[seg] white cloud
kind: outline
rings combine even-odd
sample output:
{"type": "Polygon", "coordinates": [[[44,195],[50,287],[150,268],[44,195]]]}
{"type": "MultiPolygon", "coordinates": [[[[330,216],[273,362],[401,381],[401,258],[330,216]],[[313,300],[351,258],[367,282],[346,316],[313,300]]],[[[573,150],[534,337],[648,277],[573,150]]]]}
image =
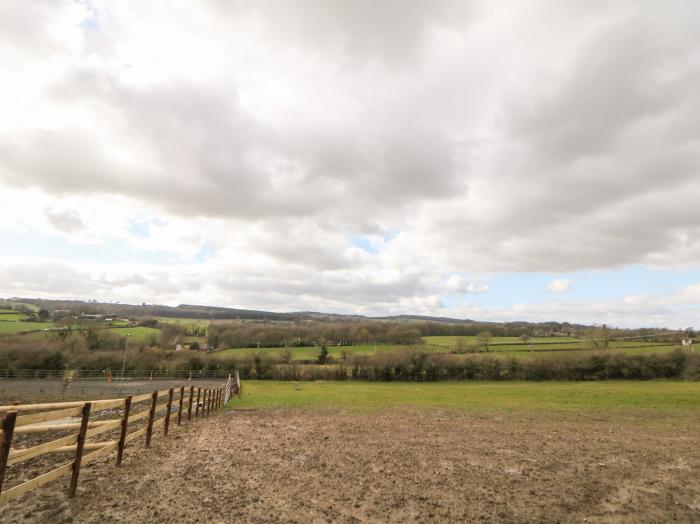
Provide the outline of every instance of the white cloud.
{"type": "MultiPolygon", "coordinates": [[[[144,254],[165,253],[166,275],[147,270],[156,285],[112,286],[108,278],[97,287],[106,298],[130,292],[133,300],[193,302],[195,292],[206,302],[274,307],[388,312],[410,307],[441,310],[442,294],[480,295],[490,290],[485,274],[613,269],[633,264],[660,267],[699,266],[700,217],[691,203],[700,200],[700,141],[697,40],[700,12],[690,0],[666,4],[627,2],[597,5],[545,1],[501,3],[415,0],[383,3],[304,0],[293,2],[179,2],[168,7],[134,2],[66,2],[9,2],[0,6],[0,198],[5,214],[0,233],[39,235],[50,231],[76,245],[108,245],[112,240],[144,254]],[[373,251],[348,244],[349,235],[367,237],[373,251]],[[134,220],[148,220],[149,235],[133,234],[134,220]],[[187,287],[199,275],[210,275],[198,289],[187,287]],[[166,291],[180,278],[189,291],[166,291]],[[212,251],[203,267],[198,252],[212,251]]],[[[42,292],[75,294],[57,279],[46,281],[42,292]]],[[[47,246],[43,256],[47,268],[68,262],[47,246]]],[[[110,274],[114,269],[102,263],[78,274],[110,274]]],[[[565,292],[570,284],[556,284],[553,292],[565,292]]],[[[134,273],[123,267],[118,272],[124,280],[134,273]]]]}
{"type": "Polygon", "coordinates": [[[555,279],[548,284],[547,288],[550,292],[557,293],[565,293],[569,291],[574,280],[562,279],[555,279]]]}
{"type": "Polygon", "coordinates": [[[488,284],[470,281],[465,277],[461,275],[451,275],[446,282],[445,288],[448,293],[459,294],[479,294],[486,293],[490,290],[488,284]]]}

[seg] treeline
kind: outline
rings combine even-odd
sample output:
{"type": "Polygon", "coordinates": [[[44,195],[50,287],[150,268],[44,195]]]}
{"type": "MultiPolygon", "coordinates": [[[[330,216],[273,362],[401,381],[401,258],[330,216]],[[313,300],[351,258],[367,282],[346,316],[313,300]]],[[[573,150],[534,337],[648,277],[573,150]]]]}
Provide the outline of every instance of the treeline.
{"type": "Polygon", "coordinates": [[[208,345],[213,348],[224,347],[238,348],[243,347],[308,347],[318,345],[345,345],[382,344],[419,344],[421,340],[421,332],[414,324],[376,321],[340,322],[314,321],[283,323],[220,323],[210,324],[207,337],[208,345]]]}
{"type": "Polygon", "coordinates": [[[412,323],[422,336],[475,336],[482,332],[487,331],[497,337],[518,337],[523,335],[530,336],[549,336],[576,335],[586,327],[564,323],[544,323],[540,324],[526,323],[507,323],[473,322],[457,324],[453,323],[431,322],[414,322],[412,323]]]}
{"type": "Polygon", "coordinates": [[[141,305],[132,304],[106,303],[94,301],[66,300],[38,299],[18,299],[30,304],[53,311],[58,310],[67,311],[74,316],[81,313],[92,314],[118,315],[122,317],[140,318],[145,316],[179,318],[206,319],[240,319],[251,320],[255,319],[272,320],[292,320],[307,316],[303,314],[281,313],[209,306],[187,305],[181,305],[174,307],[141,303],[141,305]]]}
{"type": "Polygon", "coordinates": [[[309,366],[290,364],[275,364],[273,360],[258,355],[237,360],[234,364],[244,379],[302,380],[420,381],[486,381],[523,380],[545,381],[550,380],[574,381],[609,380],[645,380],[666,378],[700,380],[700,355],[678,349],[672,353],[639,355],[609,354],[602,352],[584,355],[565,355],[526,359],[519,359],[488,356],[461,358],[451,355],[431,354],[416,350],[353,358],[350,362],[325,366],[309,366]]]}
{"type": "MultiPolygon", "coordinates": [[[[678,343],[684,335],[679,331],[673,331],[661,328],[618,329],[605,326],[589,326],[576,324],[552,322],[540,323],[515,322],[511,323],[485,323],[475,322],[459,324],[432,322],[415,322],[411,324],[424,336],[475,336],[482,332],[487,331],[496,337],[518,337],[523,336],[536,337],[559,336],[572,336],[584,338],[596,337],[613,339],[618,338],[638,337],[642,338],[655,334],[654,341],[678,343]],[[655,336],[661,333],[666,336],[655,336]]],[[[685,332],[692,338],[696,333],[689,327],[685,332]]]]}
{"type": "MultiPolygon", "coordinates": [[[[66,345],[51,339],[27,345],[12,339],[0,339],[0,369],[9,371],[12,377],[12,370],[31,370],[35,371],[50,370],[88,370],[111,371],[116,377],[121,370],[124,356],[124,346],[120,350],[108,349],[89,349],[84,344],[66,345]]],[[[148,347],[129,344],[125,369],[126,373],[139,374],[147,374],[152,371],[165,373],[183,371],[232,371],[238,363],[233,360],[221,359],[204,353],[185,351],[178,352],[163,350],[157,347],[148,347]]]]}

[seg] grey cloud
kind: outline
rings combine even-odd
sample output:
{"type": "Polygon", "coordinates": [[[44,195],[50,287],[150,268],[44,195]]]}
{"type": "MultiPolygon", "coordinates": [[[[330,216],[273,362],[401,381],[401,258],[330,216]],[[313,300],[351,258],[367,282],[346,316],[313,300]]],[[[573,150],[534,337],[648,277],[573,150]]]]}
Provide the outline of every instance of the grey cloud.
{"type": "Polygon", "coordinates": [[[63,210],[47,209],[45,212],[46,217],[53,226],[60,231],[68,233],[79,231],[85,228],[85,225],[80,216],[75,210],[63,210]]]}
{"type": "Polygon", "coordinates": [[[51,35],[50,28],[65,16],[67,8],[71,3],[63,1],[41,0],[26,2],[19,0],[10,0],[0,3],[0,49],[10,50],[25,59],[39,59],[49,54],[59,53],[63,52],[63,46],[59,39],[51,35]]]}
{"type": "MultiPolygon", "coordinates": [[[[248,248],[271,257],[290,278],[269,288],[300,294],[323,293],[334,300],[397,300],[434,294],[436,287],[412,275],[382,286],[360,275],[340,276],[365,263],[342,254],[341,237],[354,232],[400,230],[405,242],[391,262],[400,271],[429,258],[440,272],[569,270],[668,260],[686,242],[695,254],[700,216],[690,202],[697,202],[700,149],[697,31],[699,12],[691,1],[666,4],[628,2],[610,8],[558,7],[571,19],[586,21],[562,42],[550,42],[514,68],[509,56],[514,46],[528,43],[519,31],[542,32],[549,21],[547,3],[525,7],[534,27],[521,29],[516,9],[513,25],[499,25],[514,8],[463,8],[461,2],[348,2],[309,1],[212,3],[202,16],[232,30],[254,28],[264,47],[279,45],[270,58],[287,82],[286,68],[305,67],[322,78],[299,76],[292,87],[310,107],[278,107],[284,118],[265,120],[244,104],[239,89],[245,82],[248,64],[225,63],[220,75],[192,81],[183,63],[183,78],[156,78],[137,87],[121,79],[118,67],[94,65],[107,57],[74,56],[62,77],[46,87],[46,97],[60,110],[80,110],[96,120],[101,134],[68,122],[61,129],[20,129],[0,135],[0,178],[14,187],[37,187],[57,195],[81,193],[124,195],[175,215],[229,218],[231,239],[246,227],[259,229],[262,237],[248,248]],[[489,55],[494,65],[473,70],[474,56],[489,55]],[[327,283],[319,277],[325,270],[335,274],[327,283]],[[468,40],[474,33],[484,40],[468,40]]],[[[179,283],[162,280],[161,293],[173,293],[179,283]]],[[[241,286],[265,286],[258,276],[241,286]]],[[[101,41],[113,39],[107,25],[101,41]]]]}
{"type": "Polygon", "coordinates": [[[664,69],[670,66],[667,53],[663,53],[655,36],[655,25],[642,17],[635,16],[627,20],[608,25],[591,34],[576,58],[571,62],[567,76],[551,93],[531,95],[521,108],[514,108],[512,115],[513,129],[521,137],[526,138],[527,143],[540,158],[560,163],[568,163],[587,156],[610,152],[625,129],[641,119],[652,117],[676,105],[688,87],[684,77],[686,73],[668,75],[664,69]]]}
{"type": "Polygon", "coordinates": [[[252,120],[238,105],[235,86],[227,89],[183,83],[137,90],[125,87],[112,78],[79,71],[51,92],[54,98],[62,103],[90,107],[107,125],[126,126],[116,137],[118,142],[108,144],[80,130],[36,131],[22,137],[6,137],[0,144],[0,150],[6,181],[67,193],[120,193],[159,204],[176,214],[260,219],[285,216],[366,215],[367,210],[399,209],[418,200],[448,197],[463,184],[457,176],[459,144],[453,144],[448,137],[430,129],[386,129],[379,134],[349,135],[342,129],[315,129],[301,123],[283,131],[268,129],[252,120]],[[155,161],[154,165],[133,165],[115,160],[113,153],[123,147],[147,151],[155,161]],[[275,187],[272,181],[276,173],[268,165],[274,158],[283,171],[296,164],[304,175],[298,183],[275,187]],[[352,206],[337,206],[338,202],[351,202],[352,206]]]}
{"type": "Polygon", "coordinates": [[[238,0],[227,5],[213,1],[214,8],[227,15],[253,14],[274,28],[274,33],[281,36],[287,45],[302,45],[308,53],[321,53],[331,49],[341,61],[378,60],[393,67],[420,59],[424,41],[435,27],[462,28],[475,16],[476,11],[471,2],[452,0],[387,0],[380,2],[369,0],[346,1],[342,0],[299,0],[292,2],[238,0]]]}

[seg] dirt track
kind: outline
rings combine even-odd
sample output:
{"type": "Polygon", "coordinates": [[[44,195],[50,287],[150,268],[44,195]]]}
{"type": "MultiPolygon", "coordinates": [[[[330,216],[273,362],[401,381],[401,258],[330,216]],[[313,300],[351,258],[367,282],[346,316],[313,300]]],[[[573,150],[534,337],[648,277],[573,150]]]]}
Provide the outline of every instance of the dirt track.
{"type": "Polygon", "coordinates": [[[141,441],[127,451],[125,465],[119,470],[104,462],[88,466],[82,474],[78,497],[69,501],[65,495],[66,479],[12,503],[0,511],[3,522],[201,522],[280,521],[313,522],[336,521],[484,521],[659,522],[700,520],[700,449],[698,436],[700,417],[678,421],[652,417],[618,420],[611,416],[440,411],[419,411],[408,408],[369,414],[284,410],[223,412],[193,424],[174,429],[169,439],[158,438],[150,452],[143,451],[141,441]]]}

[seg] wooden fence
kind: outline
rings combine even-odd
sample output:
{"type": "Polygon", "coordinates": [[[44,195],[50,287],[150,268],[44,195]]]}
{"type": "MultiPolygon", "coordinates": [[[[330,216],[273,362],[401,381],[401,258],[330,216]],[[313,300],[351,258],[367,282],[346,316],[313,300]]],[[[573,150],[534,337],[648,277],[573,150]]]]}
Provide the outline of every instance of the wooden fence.
{"type": "Polygon", "coordinates": [[[0,504],[7,502],[64,475],[72,475],[68,492],[69,498],[75,495],[81,466],[116,450],[116,466],[121,464],[127,444],[145,434],[145,447],[149,448],[156,428],[163,426],[163,435],[167,438],[172,422],[180,426],[184,419],[188,421],[209,415],[222,407],[240,388],[238,377],[233,381],[230,376],[227,383],[215,388],[207,388],[188,386],[167,389],[142,395],[116,399],[21,405],[0,406],[1,423],[0,446],[0,504]],[[3,485],[8,467],[50,453],[72,453],[72,460],[41,475],[5,490],[3,485]],[[33,439],[36,434],[43,435],[58,432],[64,433],[73,430],[78,432],[67,436],[21,448],[13,448],[13,438],[24,435],[33,439]],[[88,441],[93,438],[109,432],[115,436],[111,441],[88,441]],[[141,428],[133,431],[133,425],[138,422],[141,428]]]}

